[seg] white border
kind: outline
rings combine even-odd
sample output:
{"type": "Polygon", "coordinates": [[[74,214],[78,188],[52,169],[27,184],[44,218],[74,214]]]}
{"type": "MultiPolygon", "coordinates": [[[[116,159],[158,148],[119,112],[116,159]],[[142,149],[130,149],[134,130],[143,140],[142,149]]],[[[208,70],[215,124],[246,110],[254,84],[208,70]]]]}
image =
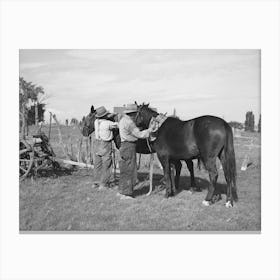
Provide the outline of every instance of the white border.
{"type": "Polygon", "coordinates": [[[279,279],[279,236],[279,142],[279,31],[279,3],[275,1],[244,1],[148,2],[78,2],[65,1],[55,2],[1,1],[1,143],[1,215],[0,274],[2,279],[174,279],[279,279]],[[20,235],[18,231],[18,181],[15,165],[17,161],[18,127],[17,103],[18,99],[18,52],[20,48],[186,48],[190,49],[205,48],[246,48],[262,50],[262,227],[262,234],[256,235],[213,234],[205,235],[120,235],[42,235],[20,235]]]}

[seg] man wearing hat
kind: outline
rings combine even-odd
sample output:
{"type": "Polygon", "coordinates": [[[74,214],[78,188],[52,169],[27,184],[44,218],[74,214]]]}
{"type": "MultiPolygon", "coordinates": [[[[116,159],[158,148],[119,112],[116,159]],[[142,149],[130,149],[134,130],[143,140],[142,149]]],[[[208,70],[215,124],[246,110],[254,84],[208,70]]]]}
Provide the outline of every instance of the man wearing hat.
{"type": "Polygon", "coordinates": [[[120,160],[119,164],[120,168],[119,193],[122,199],[133,199],[133,188],[136,183],[137,176],[136,151],[136,142],[138,138],[148,138],[153,129],[151,128],[141,131],[139,129],[135,124],[134,120],[137,112],[137,105],[131,104],[126,106],[126,110],[122,113],[124,113],[119,122],[119,131],[121,139],[120,156],[120,160]]]}
{"type": "Polygon", "coordinates": [[[109,120],[110,113],[106,109],[104,106],[102,106],[96,109],[96,119],[94,123],[95,127],[95,136],[96,140],[95,147],[94,175],[94,181],[93,188],[99,187],[99,189],[104,189],[109,187],[110,183],[112,163],[112,146],[113,134],[112,130],[118,127],[118,124],[109,120]]]}

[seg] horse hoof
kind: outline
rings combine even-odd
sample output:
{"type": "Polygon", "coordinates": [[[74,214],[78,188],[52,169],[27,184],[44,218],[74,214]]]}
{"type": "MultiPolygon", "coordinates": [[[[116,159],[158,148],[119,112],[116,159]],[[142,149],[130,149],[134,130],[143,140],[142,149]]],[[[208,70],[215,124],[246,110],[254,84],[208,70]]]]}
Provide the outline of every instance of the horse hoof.
{"type": "Polygon", "coordinates": [[[225,205],[227,209],[228,208],[232,208],[233,206],[232,202],[231,201],[227,201],[225,205]]]}
{"type": "Polygon", "coordinates": [[[205,200],[203,200],[202,203],[204,206],[210,206],[210,202],[205,200]]]}

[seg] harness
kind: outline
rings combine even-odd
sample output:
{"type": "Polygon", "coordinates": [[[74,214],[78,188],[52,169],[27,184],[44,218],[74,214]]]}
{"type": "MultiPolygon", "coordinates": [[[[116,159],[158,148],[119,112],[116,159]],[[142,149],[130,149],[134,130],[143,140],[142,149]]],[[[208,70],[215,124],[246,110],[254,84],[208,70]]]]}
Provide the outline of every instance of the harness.
{"type": "Polygon", "coordinates": [[[152,153],[152,148],[151,150],[150,142],[154,142],[155,141],[157,137],[158,131],[161,126],[167,118],[166,114],[158,114],[156,117],[152,117],[149,123],[149,128],[152,127],[153,127],[153,129],[149,137],[150,138],[146,138],[146,142],[149,149],[150,153],[152,153]]]}
{"type": "MultiPolygon", "coordinates": [[[[149,137],[149,141],[151,142],[155,141],[157,137],[158,131],[161,126],[167,118],[166,114],[158,114],[156,117],[152,117],[149,124],[149,129],[150,127],[154,127],[154,128],[151,133],[149,137]]],[[[148,145],[149,147],[150,150],[150,146],[148,145]]],[[[147,142],[148,143],[148,139],[147,142]]]]}

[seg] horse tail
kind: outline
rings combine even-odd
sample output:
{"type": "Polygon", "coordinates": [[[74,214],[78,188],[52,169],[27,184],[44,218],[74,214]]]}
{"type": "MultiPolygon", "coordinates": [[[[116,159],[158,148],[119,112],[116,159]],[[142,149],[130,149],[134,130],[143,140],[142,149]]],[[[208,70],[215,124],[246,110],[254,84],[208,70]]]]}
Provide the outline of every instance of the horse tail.
{"type": "Polygon", "coordinates": [[[233,198],[236,202],[238,200],[236,182],[236,164],[234,147],[233,138],[233,133],[231,127],[226,123],[225,127],[226,131],[226,139],[224,147],[224,154],[225,158],[223,166],[226,177],[228,181],[228,187],[231,188],[233,198]]]}

